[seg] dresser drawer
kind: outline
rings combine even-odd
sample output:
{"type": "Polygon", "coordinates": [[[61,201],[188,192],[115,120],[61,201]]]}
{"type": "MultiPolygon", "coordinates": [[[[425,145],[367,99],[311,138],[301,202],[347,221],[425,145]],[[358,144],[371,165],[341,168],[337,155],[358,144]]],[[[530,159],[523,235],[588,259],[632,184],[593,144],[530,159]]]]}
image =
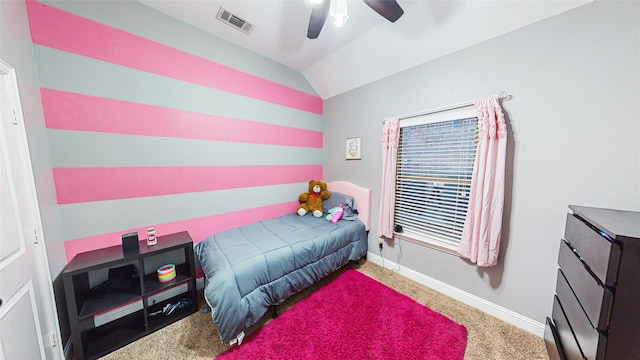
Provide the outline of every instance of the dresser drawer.
{"type": "Polygon", "coordinates": [[[556,326],[559,340],[561,344],[560,348],[563,349],[567,360],[581,360],[586,359],[582,354],[572,330],[571,329],[563,309],[557,296],[554,296],[553,310],[552,313],[553,320],[556,326]]]}
{"type": "Polygon", "coordinates": [[[584,264],[575,254],[567,241],[563,240],[560,243],[558,263],[569,284],[579,301],[592,326],[603,331],[607,330],[613,297],[612,293],[608,288],[601,286],[591,274],[587,270],[584,264]]]}
{"type": "Polygon", "coordinates": [[[616,281],[619,261],[620,257],[620,249],[618,245],[590,227],[574,215],[568,214],[566,223],[565,238],[576,250],[588,267],[599,279],[604,284],[608,286],[614,286],[616,281]]]}
{"type": "Polygon", "coordinates": [[[566,279],[561,269],[559,269],[557,279],[556,293],[565,315],[568,322],[578,343],[584,357],[595,360],[603,358],[604,346],[607,340],[594,328],[591,325],[579,302],[566,279]],[[600,345],[602,354],[598,357],[598,349],[600,345]]]}
{"type": "Polygon", "coordinates": [[[546,319],[546,324],[544,334],[544,338],[549,360],[566,360],[566,356],[563,349],[558,336],[557,330],[553,322],[553,320],[548,317],[546,319]]]}

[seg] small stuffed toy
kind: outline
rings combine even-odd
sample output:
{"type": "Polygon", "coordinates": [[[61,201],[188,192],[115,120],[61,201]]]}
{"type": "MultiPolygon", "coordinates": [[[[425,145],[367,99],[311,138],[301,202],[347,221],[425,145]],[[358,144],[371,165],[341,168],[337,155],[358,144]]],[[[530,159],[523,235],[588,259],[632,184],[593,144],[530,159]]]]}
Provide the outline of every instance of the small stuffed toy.
{"type": "Polygon", "coordinates": [[[342,218],[344,211],[342,204],[342,203],[337,207],[335,207],[328,210],[328,214],[325,219],[331,222],[334,223],[338,221],[342,218]]]}
{"type": "Polygon", "coordinates": [[[297,210],[297,215],[303,216],[310,212],[316,217],[322,217],[323,213],[322,202],[330,197],[330,193],[327,190],[327,186],[324,182],[316,180],[311,180],[309,183],[309,191],[299,195],[299,199],[300,205],[297,210]]]}

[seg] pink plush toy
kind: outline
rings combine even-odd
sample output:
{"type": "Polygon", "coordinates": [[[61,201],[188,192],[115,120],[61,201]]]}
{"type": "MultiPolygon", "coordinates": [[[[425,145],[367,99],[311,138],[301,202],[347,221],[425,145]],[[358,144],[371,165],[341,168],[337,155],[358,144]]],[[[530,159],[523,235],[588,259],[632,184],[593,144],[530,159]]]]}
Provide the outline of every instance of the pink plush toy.
{"type": "Polygon", "coordinates": [[[342,204],[341,203],[338,207],[334,207],[327,212],[329,213],[326,217],[327,220],[333,223],[334,223],[340,220],[343,215],[344,211],[342,204]]]}

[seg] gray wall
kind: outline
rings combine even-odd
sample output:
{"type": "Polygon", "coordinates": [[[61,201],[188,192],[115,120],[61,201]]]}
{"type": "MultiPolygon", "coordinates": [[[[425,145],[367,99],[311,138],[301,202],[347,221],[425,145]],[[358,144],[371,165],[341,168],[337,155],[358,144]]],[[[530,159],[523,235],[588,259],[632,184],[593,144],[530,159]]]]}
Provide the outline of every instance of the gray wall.
{"type": "Polygon", "coordinates": [[[36,61],[46,122],[66,259],[71,260],[76,253],[121,244],[121,234],[137,231],[142,237],[152,225],[159,236],[187,230],[196,244],[213,232],[254,220],[251,216],[268,217],[279,211],[295,211],[298,193],[306,191],[308,179],[322,177],[324,120],[321,110],[322,101],[299,72],[205,32],[135,1],[47,1],[28,3],[36,61]],[[315,144],[295,144],[296,136],[286,137],[292,129],[316,139],[315,144]],[[266,175],[247,180],[246,169],[266,175]],[[260,89],[281,93],[277,101],[260,89]],[[192,74],[189,69],[202,69],[199,74],[205,81],[192,74]],[[90,180],[85,174],[104,172],[90,180]],[[302,100],[314,99],[311,109],[302,100]],[[238,193],[247,199],[238,203],[238,193]],[[259,213],[255,208],[271,207],[259,213]],[[98,128],[85,125],[93,123],[100,124],[98,128]],[[60,29],[75,33],[71,37],[60,29]],[[278,176],[269,178],[268,170],[278,176]]]}
{"type": "MultiPolygon", "coordinates": [[[[30,152],[43,228],[45,244],[47,249],[49,268],[51,276],[54,280],[53,285],[57,299],[63,292],[61,279],[56,277],[66,264],[65,254],[62,239],[62,226],[56,200],[47,132],[45,126],[35,62],[34,50],[32,45],[25,3],[21,1],[0,1],[0,57],[16,69],[16,73],[30,152]]],[[[66,310],[64,302],[56,301],[58,316],[61,321],[61,334],[66,343],[69,331],[66,321],[66,310]]]]}
{"type": "Polygon", "coordinates": [[[25,4],[23,1],[0,1],[0,32],[2,36],[0,40],[0,58],[15,68],[17,77],[29,146],[36,185],[36,189],[42,218],[44,235],[48,252],[50,271],[54,278],[66,264],[62,241],[60,215],[57,207],[47,132],[45,127],[35,63],[34,51],[31,39],[25,4]]]}
{"type": "Polygon", "coordinates": [[[327,181],[338,179],[350,180],[373,189],[373,210],[369,250],[377,255],[377,227],[380,189],[381,156],[380,137],[383,118],[436,108],[498,93],[503,90],[513,95],[513,99],[502,104],[510,126],[508,151],[507,188],[501,253],[498,265],[491,268],[479,268],[460,258],[405,241],[386,245],[382,253],[385,258],[540,322],[550,313],[555,286],[557,253],[569,204],[636,210],[640,210],[640,50],[640,2],[596,2],[427,63],[325,101],[325,175],[327,181]],[[344,140],[352,136],[363,136],[363,159],[359,161],[344,161],[344,140]]]}

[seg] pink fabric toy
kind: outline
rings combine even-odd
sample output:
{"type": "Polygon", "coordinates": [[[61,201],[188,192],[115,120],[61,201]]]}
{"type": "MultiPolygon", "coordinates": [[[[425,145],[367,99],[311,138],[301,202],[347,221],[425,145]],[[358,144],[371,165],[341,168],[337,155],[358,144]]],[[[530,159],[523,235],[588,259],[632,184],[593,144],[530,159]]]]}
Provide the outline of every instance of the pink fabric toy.
{"type": "Polygon", "coordinates": [[[337,222],[338,221],[342,218],[344,211],[344,210],[341,203],[338,207],[334,207],[327,212],[329,213],[326,217],[327,220],[333,223],[337,222]]]}

